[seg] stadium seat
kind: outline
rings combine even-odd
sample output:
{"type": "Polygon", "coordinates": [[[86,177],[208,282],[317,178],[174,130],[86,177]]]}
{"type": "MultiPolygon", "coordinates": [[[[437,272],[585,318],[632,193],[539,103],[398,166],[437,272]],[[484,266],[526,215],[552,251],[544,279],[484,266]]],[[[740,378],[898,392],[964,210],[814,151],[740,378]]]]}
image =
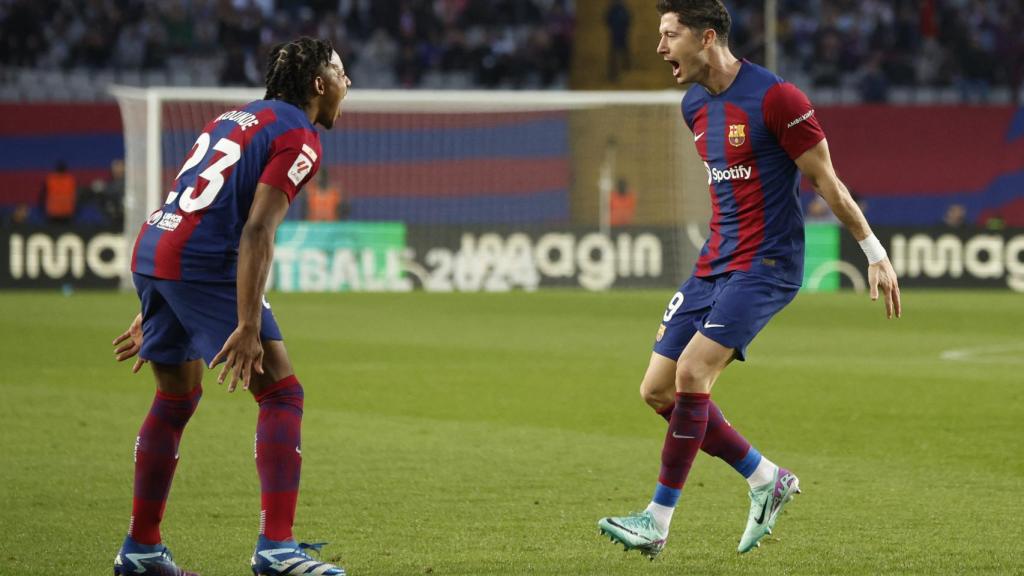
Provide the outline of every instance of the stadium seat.
{"type": "Polygon", "coordinates": [[[117,82],[120,84],[130,86],[142,86],[142,75],[140,71],[132,69],[118,70],[117,77],[117,82]]]}

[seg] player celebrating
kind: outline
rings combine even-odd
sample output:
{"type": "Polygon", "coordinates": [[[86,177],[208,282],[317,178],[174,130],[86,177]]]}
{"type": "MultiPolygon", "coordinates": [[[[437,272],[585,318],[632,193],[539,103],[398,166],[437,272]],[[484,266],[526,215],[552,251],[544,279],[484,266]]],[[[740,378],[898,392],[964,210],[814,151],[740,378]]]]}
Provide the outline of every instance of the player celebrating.
{"type": "Polygon", "coordinates": [[[672,516],[698,449],[723,458],[749,479],[751,503],[746,527],[739,542],[738,552],[748,552],[773,528],[780,512],[799,490],[798,477],[766,459],[730,426],[709,398],[713,384],[731,360],[744,360],[747,346],[772,317],[794,298],[802,281],[804,252],[803,218],[798,198],[801,172],[859,242],[867,257],[872,301],[884,294],[887,317],[902,315],[896,275],[881,244],[832,167],[828,146],[811,104],[801,91],[760,66],[735,58],[726,44],[732,20],[720,0],[659,0],[657,8],[661,16],[658,52],[670,65],[678,84],[693,84],[682,101],[683,116],[708,171],[712,208],[709,237],[701,252],[693,273],[669,302],[641,388],[643,398],[669,421],[658,482],[650,505],[642,513],[600,519],[598,528],[614,540],[653,559],[664,547],[672,516]]]}
{"type": "Polygon", "coordinates": [[[133,276],[143,311],[114,343],[119,362],[139,353],[133,371],[150,361],[156,378],[157,393],[136,441],[133,509],[129,532],[115,559],[114,575],[195,576],[177,567],[161,539],[160,524],[177,462],[179,440],[202,395],[203,360],[211,367],[224,362],[218,378],[220,384],[231,374],[228,391],[234,391],[238,382],[252,393],[259,406],[255,448],[261,491],[260,532],[251,564],[257,576],[288,574],[345,575],[342,568],[312,559],[305,551],[312,546],[295,543],[292,532],[301,465],[300,430],[303,407],[303,388],[295,376],[276,321],[262,294],[270,269],[275,231],[298,192],[316,173],[322,154],[316,123],[330,130],[338,118],[350,84],[340,58],[328,42],[305,37],[274,47],[269,56],[265,98],[224,114],[207,123],[177,176],[165,204],[150,216],[138,235],[132,257],[133,276]]]}

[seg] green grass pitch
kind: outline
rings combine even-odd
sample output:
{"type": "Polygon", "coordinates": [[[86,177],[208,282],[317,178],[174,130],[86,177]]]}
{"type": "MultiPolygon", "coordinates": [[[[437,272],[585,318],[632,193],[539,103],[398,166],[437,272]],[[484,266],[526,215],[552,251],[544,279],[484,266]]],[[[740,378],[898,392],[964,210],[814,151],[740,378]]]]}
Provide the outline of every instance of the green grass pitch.
{"type": "MultiPolygon", "coordinates": [[[[801,295],[753,342],[748,363],[731,365],[716,386],[715,397],[727,416],[764,454],[798,473],[804,489],[761,548],[741,557],[734,551],[748,511],[746,484],[724,463],[701,455],[693,467],[665,552],[653,564],[598,537],[597,519],[645,507],[656,482],[664,425],[639,399],[638,386],[669,291],[596,294],[552,290],[532,294],[270,295],[306,395],[303,482],[295,531],[300,539],[330,541],[324,557],[342,562],[352,575],[526,575],[1023,574],[1024,559],[1024,296],[1006,292],[906,292],[904,319],[886,322],[882,307],[861,294],[801,295]],[[961,351],[956,361],[941,358],[950,350],[961,351]]],[[[0,574],[108,574],[130,516],[133,441],[152,397],[152,377],[113,362],[109,341],[127,325],[138,306],[131,294],[77,293],[73,295],[4,293],[0,295],[2,382],[0,414],[0,574]]],[[[181,564],[208,576],[246,575],[258,521],[258,483],[251,453],[257,406],[246,393],[227,394],[208,372],[204,398],[182,441],[180,462],[164,525],[164,538],[181,564]]]]}

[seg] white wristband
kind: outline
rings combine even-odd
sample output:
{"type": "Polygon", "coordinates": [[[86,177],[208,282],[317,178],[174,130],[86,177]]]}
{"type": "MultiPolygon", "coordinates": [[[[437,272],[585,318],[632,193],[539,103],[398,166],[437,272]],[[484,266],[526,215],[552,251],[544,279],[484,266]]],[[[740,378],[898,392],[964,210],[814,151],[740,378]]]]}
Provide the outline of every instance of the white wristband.
{"type": "Polygon", "coordinates": [[[873,233],[870,236],[858,242],[861,248],[867,257],[869,264],[876,264],[887,257],[887,252],[881,243],[873,233]]]}

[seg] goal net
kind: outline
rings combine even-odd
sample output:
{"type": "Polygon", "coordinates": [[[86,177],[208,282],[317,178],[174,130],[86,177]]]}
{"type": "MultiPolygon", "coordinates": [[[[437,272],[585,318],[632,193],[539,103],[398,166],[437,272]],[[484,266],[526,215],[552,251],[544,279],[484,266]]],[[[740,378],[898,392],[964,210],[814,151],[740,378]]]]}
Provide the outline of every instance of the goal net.
{"type": "MultiPolygon", "coordinates": [[[[708,222],[707,177],[679,111],[682,92],[454,92],[353,90],[343,105],[343,116],[331,131],[320,130],[323,150],[320,173],[297,197],[277,236],[270,288],[288,291],[400,290],[491,291],[545,287],[581,287],[589,290],[676,286],[694,263],[708,222]]],[[[263,96],[256,90],[114,87],[123,116],[126,154],[125,243],[127,254],[142,222],[164,203],[170,185],[205,124],[217,116],[263,96]]]]}

